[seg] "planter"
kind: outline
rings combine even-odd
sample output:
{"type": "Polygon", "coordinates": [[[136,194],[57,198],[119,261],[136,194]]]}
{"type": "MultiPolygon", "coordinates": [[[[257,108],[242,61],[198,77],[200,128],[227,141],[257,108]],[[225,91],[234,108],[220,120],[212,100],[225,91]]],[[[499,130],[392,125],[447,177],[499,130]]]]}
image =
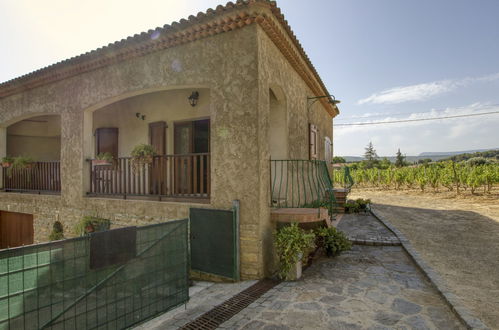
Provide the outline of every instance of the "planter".
{"type": "Polygon", "coordinates": [[[294,281],[300,279],[302,275],[302,258],[303,256],[300,252],[299,257],[299,258],[295,265],[290,269],[286,276],[286,280],[289,281],[294,281]]]}
{"type": "Polygon", "coordinates": [[[1,167],[8,168],[12,166],[12,163],[8,162],[3,162],[1,165],[3,166],[1,167]]]}
{"type": "Polygon", "coordinates": [[[93,160],[92,161],[92,165],[95,166],[110,166],[112,165],[112,161],[105,160],[99,159],[95,159],[93,160]]]}

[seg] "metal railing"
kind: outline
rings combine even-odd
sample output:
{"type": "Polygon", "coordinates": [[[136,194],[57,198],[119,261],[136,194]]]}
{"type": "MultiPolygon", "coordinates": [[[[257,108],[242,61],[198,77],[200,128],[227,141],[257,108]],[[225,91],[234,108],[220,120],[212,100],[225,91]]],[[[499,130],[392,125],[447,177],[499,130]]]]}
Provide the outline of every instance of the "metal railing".
{"type": "Polygon", "coordinates": [[[354,185],[354,181],[350,173],[350,168],[347,166],[343,166],[339,168],[333,168],[332,177],[333,177],[333,181],[335,186],[340,186],[349,191],[350,191],[352,186],[354,185]]]}
{"type": "Polygon", "coordinates": [[[194,154],[155,156],[150,164],[141,164],[134,168],[131,157],[121,157],[115,160],[111,166],[92,165],[90,171],[90,178],[91,182],[89,194],[94,195],[150,196],[169,197],[186,197],[209,198],[211,181],[210,172],[210,153],[198,153],[194,154]]]}
{"type": "Polygon", "coordinates": [[[308,207],[312,208],[321,207],[327,207],[332,215],[335,202],[332,183],[325,161],[313,160],[270,160],[271,173],[270,177],[271,195],[271,206],[279,208],[295,208],[308,207]]]}
{"type": "MultiPolygon", "coordinates": [[[[188,301],[188,220],[186,219],[135,228],[134,243],[101,249],[92,248],[93,240],[103,238],[94,235],[11,249],[0,250],[0,329],[109,329],[124,329],[188,301]],[[128,261],[111,263],[104,267],[96,269],[92,267],[92,260],[109,257],[109,253],[119,256],[125,250],[130,250],[129,244],[133,244],[134,253],[128,261]]],[[[117,229],[102,233],[116,234],[117,229]]],[[[108,243],[99,245],[113,245],[108,243]]]]}
{"type": "Polygon", "coordinates": [[[3,188],[5,191],[34,192],[49,192],[56,193],[61,191],[61,184],[60,161],[46,161],[42,162],[34,162],[28,165],[24,168],[2,168],[3,184],[3,188]]]}

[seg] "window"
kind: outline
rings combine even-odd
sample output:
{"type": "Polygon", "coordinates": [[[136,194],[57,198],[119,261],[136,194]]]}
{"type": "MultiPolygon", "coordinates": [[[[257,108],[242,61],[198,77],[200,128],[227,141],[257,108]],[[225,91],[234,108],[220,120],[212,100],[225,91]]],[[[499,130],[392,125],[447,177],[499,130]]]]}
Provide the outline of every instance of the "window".
{"type": "Polygon", "coordinates": [[[331,163],[332,161],[332,143],[330,138],[326,136],[325,139],[325,160],[327,163],[331,163]]]}
{"type": "Polygon", "coordinates": [[[96,152],[96,156],[102,153],[109,152],[116,160],[118,157],[118,128],[99,128],[95,130],[96,152]]]}
{"type": "Polygon", "coordinates": [[[317,126],[312,124],[309,124],[309,156],[311,160],[318,159],[318,142],[317,144],[318,137],[318,133],[317,126]]]}

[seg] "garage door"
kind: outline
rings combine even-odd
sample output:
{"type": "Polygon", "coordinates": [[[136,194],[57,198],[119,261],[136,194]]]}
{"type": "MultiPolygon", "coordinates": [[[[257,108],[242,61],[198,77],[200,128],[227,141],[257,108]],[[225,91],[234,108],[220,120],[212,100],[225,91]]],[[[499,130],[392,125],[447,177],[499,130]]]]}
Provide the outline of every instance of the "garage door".
{"type": "Polygon", "coordinates": [[[8,248],[26,245],[33,244],[33,215],[29,214],[1,211],[0,212],[0,249],[8,248]]]}

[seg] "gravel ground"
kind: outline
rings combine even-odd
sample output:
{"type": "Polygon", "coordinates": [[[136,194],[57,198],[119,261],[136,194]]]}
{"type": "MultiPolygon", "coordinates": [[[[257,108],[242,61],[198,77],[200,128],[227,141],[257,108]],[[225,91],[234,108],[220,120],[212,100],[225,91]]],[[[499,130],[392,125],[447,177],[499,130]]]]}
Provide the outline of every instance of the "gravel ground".
{"type": "Polygon", "coordinates": [[[352,190],[349,198],[369,198],[373,200],[375,210],[400,230],[411,242],[414,247],[434,270],[438,272],[466,307],[491,328],[499,330],[499,199],[497,194],[480,196],[467,195],[456,197],[451,193],[424,193],[413,192],[362,190],[352,190]]]}

